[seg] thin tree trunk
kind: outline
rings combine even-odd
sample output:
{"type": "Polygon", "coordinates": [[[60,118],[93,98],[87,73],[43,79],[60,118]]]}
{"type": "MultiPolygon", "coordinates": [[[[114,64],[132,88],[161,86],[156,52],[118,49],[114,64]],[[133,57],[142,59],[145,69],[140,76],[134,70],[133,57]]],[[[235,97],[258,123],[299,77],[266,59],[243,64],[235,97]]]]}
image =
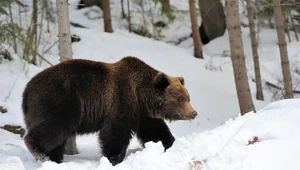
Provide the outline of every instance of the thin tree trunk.
{"type": "Polygon", "coordinates": [[[192,29],[193,40],[194,46],[194,55],[196,58],[200,58],[203,59],[202,47],[200,35],[198,30],[197,17],[196,11],[195,0],[189,0],[190,17],[191,21],[192,29]]]}
{"type": "Polygon", "coordinates": [[[243,115],[247,113],[247,112],[254,111],[255,113],[255,109],[253,103],[249,86],[248,78],[246,69],[245,58],[244,54],[243,43],[241,35],[240,18],[238,8],[238,0],[226,0],[225,3],[225,7],[226,23],[227,25],[230,44],[231,58],[233,67],[236,89],[237,95],[240,108],[241,115],[243,115]]]}
{"type": "Polygon", "coordinates": [[[18,9],[19,17],[19,24],[21,27],[22,23],[22,19],[21,15],[22,17],[21,12],[21,5],[18,5],[18,9]]]}
{"type": "Polygon", "coordinates": [[[109,0],[102,0],[103,9],[104,23],[104,28],[105,32],[113,33],[111,32],[113,32],[111,19],[110,8],[110,4],[109,0]]]}
{"type": "Polygon", "coordinates": [[[36,45],[37,43],[37,47],[41,46],[40,45],[41,40],[43,31],[43,23],[44,17],[45,9],[46,8],[42,7],[42,9],[41,13],[42,11],[41,18],[39,26],[39,31],[40,29],[39,33],[38,38],[36,45]]]}
{"type": "MultiPolygon", "coordinates": [[[[17,52],[17,48],[18,50],[16,39],[15,31],[13,28],[12,32],[13,34],[13,49],[16,54],[17,52]]],[[[13,18],[11,7],[11,3],[9,1],[8,6],[9,4],[9,8],[10,22],[13,23],[14,23],[13,18]]]]}
{"type": "Polygon", "coordinates": [[[32,51],[32,58],[31,63],[35,65],[36,65],[36,60],[37,56],[36,52],[38,47],[37,46],[37,21],[38,23],[37,18],[37,12],[38,8],[37,4],[37,0],[33,0],[33,4],[32,19],[32,29],[31,34],[32,40],[32,44],[31,44],[35,50],[32,51]]]}
{"type": "MultiPolygon", "coordinates": [[[[70,26],[69,15],[68,0],[56,0],[57,13],[58,23],[59,40],[60,58],[60,62],[62,62],[72,58],[72,52],[71,39],[70,26]]],[[[74,135],[67,139],[66,143],[64,147],[64,153],[67,154],[71,155],[76,154],[78,153],[76,141],[76,136],[74,135]]]]}
{"type": "Polygon", "coordinates": [[[59,42],[60,56],[60,62],[64,61],[68,59],[72,59],[72,54],[71,39],[70,26],[69,15],[68,0],[56,0],[57,13],[58,21],[59,42]]]}
{"type": "Polygon", "coordinates": [[[131,20],[130,7],[130,2],[131,1],[127,0],[127,11],[128,15],[127,13],[128,27],[130,33],[132,30],[131,24],[131,20]]]}
{"type": "Polygon", "coordinates": [[[293,98],[293,94],[292,81],[290,71],[289,61],[288,54],[287,50],[286,43],[284,28],[284,19],[282,13],[280,2],[280,0],[273,0],[274,6],[275,21],[277,33],[279,50],[280,50],[281,61],[283,78],[285,94],[284,98],[293,98]]]}
{"type": "Polygon", "coordinates": [[[297,32],[296,31],[294,21],[292,17],[290,10],[289,13],[289,17],[290,17],[293,29],[293,31],[294,31],[297,42],[299,41],[297,32]]]}
{"type": "Polygon", "coordinates": [[[64,154],[71,155],[79,154],[78,153],[76,141],[76,136],[74,135],[70,137],[69,137],[66,142],[64,148],[64,154]]]}
{"type": "MultiPolygon", "coordinates": [[[[259,40],[260,36],[259,38],[260,28],[260,21],[259,23],[260,18],[258,17],[260,17],[258,13],[256,15],[258,23],[257,21],[257,41],[258,45],[259,43],[260,38],[259,40]]],[[[259,0],[255,0],[256,5],[257,4],[259,0]]]]}
{"type": "Polygon", "coordinates": [[[122,15],[122,19],[126,18],[126,16],[124,8],[124,0],[121,0],[121,7],[122,15]]]}
{"type": "Polygon", "coordinates": [[[247,0],[247,4],[248,18],[250,31],[251,39],[252,50],[254,65],[255,71],[256,89],[257,90],[256,95],[256,99],[260,100],[264,100],[262,86],[261,75],[260,70],[260,66],[258,52],[257,46],[258,48],[258,43],[256,38],[256,34],[255,27],[253,10],[254,6],[252,0],[247,0]]]}

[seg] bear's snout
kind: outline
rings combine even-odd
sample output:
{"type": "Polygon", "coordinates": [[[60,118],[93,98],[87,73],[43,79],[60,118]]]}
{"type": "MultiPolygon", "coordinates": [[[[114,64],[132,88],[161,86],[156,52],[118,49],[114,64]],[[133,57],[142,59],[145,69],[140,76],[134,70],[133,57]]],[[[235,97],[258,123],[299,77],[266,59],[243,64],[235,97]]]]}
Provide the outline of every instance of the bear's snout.
{"type": "Polygon", "coordinates": [[[193,119],[197,117],[196,116],[199,114],[195,111],[191,113],[193,119]]]}

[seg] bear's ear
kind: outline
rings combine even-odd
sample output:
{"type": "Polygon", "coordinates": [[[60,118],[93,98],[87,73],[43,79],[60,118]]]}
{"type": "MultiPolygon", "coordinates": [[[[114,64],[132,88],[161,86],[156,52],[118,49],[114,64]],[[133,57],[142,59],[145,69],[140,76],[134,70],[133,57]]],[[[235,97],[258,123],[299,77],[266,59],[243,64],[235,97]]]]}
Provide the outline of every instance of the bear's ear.
{"type": "Polygon", "coordinates": [[[177,77],[178,80],[179,78],[180,83],[184,86],[185,85],[185,81],[183,77],[177,77]]]}
{"type": "Polygon", "coordinates": [[[160,72],[155,76],[154,80],[154,84],[155,88],[163,90],[169,85],[169,81],[168,78],[164,73],[160,72]]]}

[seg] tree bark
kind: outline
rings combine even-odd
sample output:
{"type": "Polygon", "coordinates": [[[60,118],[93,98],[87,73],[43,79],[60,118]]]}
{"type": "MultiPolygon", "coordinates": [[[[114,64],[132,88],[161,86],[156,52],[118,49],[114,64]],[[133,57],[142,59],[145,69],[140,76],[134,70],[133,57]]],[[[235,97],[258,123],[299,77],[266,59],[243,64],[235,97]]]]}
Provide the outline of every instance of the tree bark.
{"type": "MultiPolygon", "coordinates": [[[[13,29],[12,27],[13,42],[13,49],[16,54],[18,52],[18,48],[16,38],[17,40],[16,36],[14,27],[13,29]]],[[[8,6],[9,10],[10,22],[13,23],[14,23],[13,18],[12,9],[11,8],[11,4],[9,1],[8,6]]]]}
{"type": "Polygon", "coordinates": [[[76,141],[76,136],[74,135],[70,137],[69,137],[66,142],[64,148],[64,154],[71,155],[79,154],[78,153],[76,141]]]}
{"type": "Polygon", "coordinates": [[[298,36],[298,34],[295,27],[294,21],[291,14],[291,11],[289,11],[289,17],[290,17],[293,29],[297,42],[299,41],[298,36]]]}
{"type": "MultiPolygon", "coordinates": [[[[60,58],[60,62],[62,62],[72,58],[72,52],[71,39],[70,26],[69,15],[68,0],[56,0],[57,13],[58,23],[59,40],[60,58]]],[[[64,148],[64,153],[67,154],[71,155],[76,154],[78,153],[77,148],[76,140],[76,136],[75,135],[68,138],[64,148]]]]}
{"type": "Polygon", "coordinates": [[[113,32],[111,19],[110,8],[110,4],[109,0],[102,0],[103,10],[104,24],[104,28],[105,32],[113,33],[111,32],[113,32]]]}
{"type": "Polygon", "coordinates": [[[227,25],[230,44],[231,58],[233,67],[236,89],[237,95],[240,108],[241,115],[243,115],[251,111],[255,111],[251,95],[246,68],[244,52],[243,45],[242,36],[241,38],[240,18],[238,8],[238,0],[226,0],[225,3],[225,7],[226,23],[227,25]]]}
{"type": "Polygon", "coordinates": [[[121,0],[121,7],[122,15],[122,19],[126,18],[124,7],[124,0],[121,0]]]}
{"type": "Polygon", "coordinates": [[[287,34],[289,42],[291,42],[291,38],[290,33],[288,27],[288,19],[287,15],[283,15],[286,17],[284,17],[285,19],[285,23],[284,21],[285,26],[284,24],[286,34],[287,34]]]}
{"type": "Polygon", "coordinates": [[[256,91],[257,89],[256,95],[256,99],[259,100],[264,100],[263,94],[261,77],[260,68],[259,58],[258,51],[257,46],[258,48],[258,43],[256,37],[255,25],[254,20],[254,15],[253,11],[254,5],[252,1],[253,0],[247,0],[247,5],[248,17],[250,33],[251,38],[252,52],[253,56],[254,66],[256,85],[256,91]]]}
{"type": "Polygon", "coordinates": [[[194,56],[197,58],[199,58],[203,59],[202,47],[200,35],[198,30],[197,17],[195,4],[195,0],[189,0],[189,4],[190,14],[192,30],[193,39],[194,47],[194,56]]]}
{"type": "Polygon", "coordinates": [[[37,0],[33,0],[33,4],[32,19],[32,29],[31,33],[32,41],[31,40],[32,44],[30,45],[32,45],[35,50],[36,48],[36,50],[32,51],[32,58],[31,63],[35,65],[36,65],[36,57],[37,55],[35,51],[37,51],[37,26],[38,22],[37,24],[37,11],[38,9],[37,4],[37,0]]]}
{"type": "Polygon", "coordinates": [[[127,0],[127,13],[128,13],[127,15],[128,27],[130,33],[132,31],[131,20],[130,7],[130,2],[131,1],[127,0]]]}
{"type": "Polygon", "coordinates": [[[72,54],[71,39],[70,26],[69,15],[68,0],[56,0],[57,13],[58,19],[58,24],[59,40],[60,58],[60,62],[62,62],[68,59],[72,59],[72,54]]]}
{"type": "Polygon", "coordinates": [[[293,98],[293,94],[292,81],[290,71],[289,61],[287,49],[286,44],[285,34],[284,27],[284,20],[281,8],[280,0],[273,0],[274,6],[275,21],[277,34],[278,40],[278,44],[280,52],[283,78],[285,94],[284,98],[293,98]]]}

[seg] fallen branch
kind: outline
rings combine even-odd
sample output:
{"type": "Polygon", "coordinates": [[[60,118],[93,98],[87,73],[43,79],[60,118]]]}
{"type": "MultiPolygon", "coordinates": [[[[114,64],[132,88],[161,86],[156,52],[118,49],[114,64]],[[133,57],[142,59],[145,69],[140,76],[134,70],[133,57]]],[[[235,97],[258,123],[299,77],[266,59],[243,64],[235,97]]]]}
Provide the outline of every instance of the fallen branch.
{"type": "Polygon", "coordinates": [[[53,44],[48,48],[48,49],[43,52],[43,53],[47,53],[51,48],[59,42],[58,40],[53,44]]]}
{"type": "Polygon", "coordinates": [[[51,66],[53,66],[53,64],[46,59],[40,54],[37,52],[38,57],[39,57],[51,66]]]}
{"type": "Polygon", "coordinates": [[[83,26],[77,23],[71,22],[70,23],[71,25],[75,27],[83,28],[88,29],[88,27],[83,26]]]}
{"type": "Polygon", "coordinates": [[[25,133],[25,129],[20,126],[8,125],[3,125],[5,126],[1,127],[0,128],[6,130],[15,134],[19,134],[21,137],[22,138],[23,137],[25,133]]]}
{"type": "MultiPolygon", "coordinates": [[[[266,82],[266,85],[272,88],[274,88],[278,90],[284,90],[284,88],[282,87],[280,87],[272,83],[268,82],[266,82]]],[[[300,91],[297,90],[293,90],[293,93],[300,94],[300,91]]]]}
{"type": "Polygon", "coordinates": [[[24,4],[18,0],[14,0],[19,6],[24,7],[28,7],[28,5],[24,4]]]}
{"type": "Polygon", "coordinates": [[[37,56],[47,63],[51,66],[53,66],[53,64],[46,59],[39,53],[38,54],[37,50],[32,47],[32,51],[34,51],[37,55],[37,56]]]}

